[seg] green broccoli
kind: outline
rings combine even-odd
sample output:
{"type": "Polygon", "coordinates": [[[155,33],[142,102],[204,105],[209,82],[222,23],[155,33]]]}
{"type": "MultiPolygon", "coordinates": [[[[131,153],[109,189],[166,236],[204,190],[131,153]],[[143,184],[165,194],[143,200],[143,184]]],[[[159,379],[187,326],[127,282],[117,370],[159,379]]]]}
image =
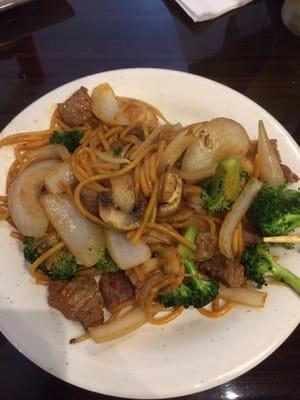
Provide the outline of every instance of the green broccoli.
{"type": "MultiPolygon", "coordinates": [[[[52,279],[69,280],[76,276],[77,272],[77,267],[78,265],[75,259],[68,251],[62,250],[54,259],[48,267],[45,262],[44,262],[39,265],[38,269],[42,271],[52,279]]],[[[47,234],[44,237],[37,239],[30,237],[26,237],[23,242],[24,247],[23,249],[24,257],[28,262],[33,263],[37,259],[44,253],[49,249],[58,243],[59,239],[55,233],[47,234]]]]}
{"type": "Polygon", "coordinates": [[[266,244],[259,243],[250,245],[244,252],[241,260],[244,265],[247,278],[256,282],[259,289],[264,285],[267,285],[266,278],[270,277],[277,281],[281,281],[293,288],[296,292],[300,294],[300,278],[295,275],[291,272],[277,263],[274,259],[270,253],[268,248],[266,244]]]}
{"type": "Polygon", "coordinates": [[[300,226],[300,192],[297,190],[290,189],[285,185],[280,185],[272,187],[264,185],[253,202],[250,210],[253,221],[256,226],[264,236],[274,236],[287,234],[300,226]]]}
{"type": "MultiPolygon", "coordinates": [[[[197,270],[193,260],[194,254],[192,251],[185,246],[179,244],[178,251],[183,258],[184,265],[186,272],[190,276],[185,278],[181,285],[176,289],[166,294],[159,296],[159,301],[166,307],[174,307],[182,305],[185,309],[191,306],[198,308],[200,308],[208,304],[215,299],[218,294],[219,287],[217,282],[213,281],[210,281],[199,278],[197,270]]],[[[195,243],[198,233],[196,227],[190,225],[185,234],[185,238],[195,243]]]]}
{"type": "Polygon", "coordinates": [[[32,263],[46,251],[51,247],[57,244],[58,242],[58,238],[56,234],[54,233],[50,233],[52,234],[46,234],[44,237],[37,239],[30,237],[26,237],[23,241],[23,252],[25,260],[31,263],[32,263]]]}
{"type": "Polygon", "coordinates": [[[68,281],[74,278],[77,274],[77,267],[78,265],[75,259],[69,252],[62,250],[55,258],[49,267],[49,269],[45,268],[43,270],[50,278],[60,280],[68,281]]]}
{"type": "Polygon", "coordinates": [[[76,148],[80,145],[80,140],[81,140],[83,136],[83,132],[76,130],[71,130],[67,131],[53,131],[52,135],[50,137],[50,142],[54,144],[61,144],[65,146],[69,151],[70,152],[74,152],[76,148]]]}
{"type": "Polygon", "coordinates": [[[241,182],[243,178],[240,173],[239,162],[231,157],[220,162],[217,167],[214,176],[213,175],[210,185],[206,184],[206,189],[204,186],[201,196],[204,202],[204,207],[212,214],[218,213],[229,209],[231,204],[236,200],[240,193],[242,187],[241,182]]]}
{"type": "Polygon", "coordinates": [[[100,251],[99,260],[95,266],[97,268],[103,271],[104,272],[117,272],[121,269],[119,267],[112,258],[109,253],[108,249],[105,247],[100,251]]]}
{"type": "MultiPolygon", "coordinates": [[[[179,244],[177,248],[178,251],[184,260],[187,259],[192,259],[194,258],[194,254],[192,250],[182,244],[179,244]]],[[[184,236],[185,238],[193,243],[195,243],[198,235],[198,231],[196,227],[192,225],[187,228],[187,229],[184,236]]]]}
{"type": "Polygon", "coordinates": [[[187,259],[183,261],[187,273],[194,276],[185,278],[182,284],[176,289],[164,295],[159,296],[160,302],[166,307],[174,307],[182,305],[185,308],[192,306],[196,308],[201,308],[208,304],[215,299],[218,294],[218,290],[219,288],[218,283],[214,281],[210,281],[198,278],[197,273],[194,262],[191,260],[187,259]]]}

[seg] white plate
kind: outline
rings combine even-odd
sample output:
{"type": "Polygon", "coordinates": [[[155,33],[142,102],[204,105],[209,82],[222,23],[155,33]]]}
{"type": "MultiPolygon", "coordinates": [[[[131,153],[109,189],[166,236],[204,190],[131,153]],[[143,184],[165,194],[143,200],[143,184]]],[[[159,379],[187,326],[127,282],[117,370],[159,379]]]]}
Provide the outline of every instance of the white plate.
{"type": "MultiPolygon", "coordinates": [[[[50,373],[72,384],[94,391],[115,396],[137,398],[161,398],[184,395],[214,387],[240,375],[259,363],[275,350],[296,327],[300,319],[300,298],[288,288],[270,285],[266,307],[262,310],[251,310],[246,307],[237,307],[223,318],[214,320],[203,317],[196,311],[187,311],[173,322],[162,327],[147,325],[129,336],[107,344],[97,345],[90,341],[70,346],[67,341],[81,332],[79,324],[68,321],[58,312],[48,307],[46,297],[46,288],[35,285],[25,269],[20,245],[9,236],[9,229],[6,223],[0,223],[0,327],[7,339],[31,360],[50,373]]],[[[277,138],[283,159],[296,173],[300,174],[300,158],[298,146],[281,125],[269,114],[255,103],[238,93],[218,83],[199,77],[176,71],[149,69],[131,69],[106,72],[86,77],[67,84],[47,94],[20,113],[4,130],[5,134],[48,127],[50,116],[56,103],[63,101],[82,85],[91,89],[101,82],[108,81],[119,95],[130,96],[151,102],[161,110],[169,120],[185,124],[218,116],[224,116],[235,119],[243,124],[251,137],[256,136],[258,120],[263,118],[270,136],[277,138]]],[[[12,157],[12,151],[3,148],[0,152],[0,163],[1,191],[4,187],[4,176],[12,157]]],[[[282,262],[296,272],[300,257],[296,251],[282,251],[282,262]]]]}

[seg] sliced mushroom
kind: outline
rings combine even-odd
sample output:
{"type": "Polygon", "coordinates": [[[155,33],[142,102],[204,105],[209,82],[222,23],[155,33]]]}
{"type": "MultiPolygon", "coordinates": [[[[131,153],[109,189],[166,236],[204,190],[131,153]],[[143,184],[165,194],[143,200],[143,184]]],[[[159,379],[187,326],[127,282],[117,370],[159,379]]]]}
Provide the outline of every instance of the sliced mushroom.
{"type": "Polygon", "coordinates": [[[112,199],[114,204],[120,208],[124,213],[131,213],[134,207],[136,199],[135,200],[134,179],[132,174],[125,174],[127,175],[118,176],[111,179],[111,193],[112,199]]]}
{"type": "Polygon", "coordinates": [[[98,202],[98,193],[95,191],[86,187],[84,187],[81,192],[81,200],[83,204],[84,207],[92,214],[96,216],[98,216],[99,215],[98,210],[99,207],[98,202]]]}
{"type": "Polygon", "coordinates": [[[116,206],[113,202],[112,198],[108,192],[101,192],[99,195],[99,214],[103,221],[119,230],[124,231],[128,231],[136,229],[140,226],[142,221],[141,217],[143,212],[143,206],[140,204],[136,204],[130,213],[127,213],[116,207],[116,206]]]}
{"type": "Polygon", "coordinates": [[[181,179],[178,175],[171,171],[167,171],[163,182],[162,193],[161,197],[162,203],[159,207],[159,216],[167,216],[175,213],[178,208],[180,204],[182,193],[183,188],[183,184],[181,179]]]}

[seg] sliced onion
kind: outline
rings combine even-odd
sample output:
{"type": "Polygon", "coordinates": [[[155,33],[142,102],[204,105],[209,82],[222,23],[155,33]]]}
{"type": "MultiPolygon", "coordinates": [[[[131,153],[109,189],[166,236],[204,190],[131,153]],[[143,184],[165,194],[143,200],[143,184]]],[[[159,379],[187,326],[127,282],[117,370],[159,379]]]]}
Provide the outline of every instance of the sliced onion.
{"type": "Polygon", "coordinates": [[[268,293],[253,289],[245,288],[228,288],[222,285],[221,284],[219,291],[220,297],[229,302],[233,302],[239,304],[250,307],[260,308],[264,307],[265,301],[268,293]]]}
{"type": "Polygon", "coordinates": [[[40,196],[44,183],[45,178],[52,169],[59,164],[59,160],[50,160],[46,161],[42,161],[32,164],[18,175],[10,187],[8,194],[8,204],[10,215],[14,224],[22,235],[34,237],[42,237],[46,232],[49,222],[49,221],[40,201],[40,196]]]}
{"type": "Polygon", "coordinates": [[[59,159],[66,160],[70,159],[70,154],[68,150],[64,145],[58,144],[50,144],[31,151],[27,154],[27,159],[31,161],[37,160],[41,161],[42,160],[59,159]]]}
{"type": "Polygon", "coordinates": [[[75,184],[77,181],[73,173],[72,167],[68,161],[65,161],[56,166],[45,178],[45,185],[47,189],[50,193],[61,193],[66,192],[67,188],[75,184]]]}
{"type": "Polygon", "coordinates": [[[229,211],[226,215],[221,227],[219,237],[219,247],[222,253],[229,259],[233,259],[232,244],[232,240],[233,234],[238,224],[241,220],[249,208],[252,202],[261,188],[263,184],[262,182],[254,178],[251,178],[238,198],[234,203],[229,211]]]}
{"type": "Polygon", "coordinates": [[[130,160],[123,158],[114,157],[114,156],[107,153],[97,150],[95,151],[98,158],[102,161],[113,164],[130,164],[130,160]]]}
{"type": "Polygon", "coordinates": [[[91,105],[93,113],[101,120],[109,124],[128,125],[130,122],[123,112],[118,100],[109,84],[105,83],[102,83],[95,88],[91,96],[91,105]]]}
{"type": "Polygon", "coordinates": [[[197,138],[192,133],[190,129],[185,129],[178,133],[175,137],[168,145],[163,154],[161,165],[161,170],[165,170],[167,167],[171,168],[180,157],[189,145],[196,141],[197,138]]]}
{"type": "Polygon", "coordinates": [[[120,268],[126,270],[142,264],[147,261],[151,259],[151,250],[145,243],[141,241],[136,245],[131,242],[124,233],[112,230],[104,229],[105,243],[113,260],[118,264],[120,268]]]}
{"type": "Polygon", "coordinates": [[[271,186],[275,186],[281,184],[285,182],[284,174],[280,165],[280,162],[277,157],[273,147],[270,142],[267,135],[263,121],[259,121],[258,144],[258,154],[260,165],[260,178],[271,186]]]}
{"type": "Polygon", "coordinates": [[[141,308],[135,307],[126,313],[115,319],[102,325],[92,327],[88,329],[92,337],[96,343],[101,343],[114,340],[126,335],[136,330],[147,322],[146,314],[141,308]]]}
{"type": "Polygon", "coordinates": [[[70,197],[63,194],[48,194],[41,197],[41,201],[44,207],[48,217],[51,223],[62,239],[69,250],[80,264],[90,267],[97,263],[100,251],[104,246],[103,234],[100,226],[93,223],[84,217],[80,212],[70,197]]]}
{"type": "Polygon", "coordinates": [[[221,160],[231,156],[240,157],[246,154],[249,148],[249,139],[245,130],[240,124],[233,120],[226,118],[217,118],[203,124],[202,130],[197,140],[188,147],[183,157],[180,173],[181,177],[188,181],[196,181],[211,176],[214,172],[217,165],[221,160]]]}
{"type": "MultiPolygon", "coordinates": [[[[88,328],[90,334],[96,343],[101,343],[111,341],[117,339],[126,335],[136,330],[147,322],[146,315],[142,308],[136,306],[117,318],[102,325],[97,326],[88,328]]],[[[169,311],[162,306],[158,304],[153,306],[151,310],[152,317],[158,313],[167,311],[169,311]]]]}

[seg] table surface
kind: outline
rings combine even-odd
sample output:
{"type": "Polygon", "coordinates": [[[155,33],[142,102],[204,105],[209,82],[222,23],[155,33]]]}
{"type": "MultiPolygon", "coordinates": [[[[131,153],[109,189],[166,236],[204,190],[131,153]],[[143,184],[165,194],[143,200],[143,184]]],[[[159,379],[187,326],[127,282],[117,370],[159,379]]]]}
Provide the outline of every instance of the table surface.
{"type": "MultiPolygon", "coordinates": [[[[210,78],[223,83],[249,97],[273,114],[300,143],[300,39],[290,33],[284,26],[281,20],[282,0],[258,0],[209,22],[194,24],[173,0],[112,0],[108,1],[90,0],[40,0],[0,14],[0,130],[21,110],[42,95],[60,85],[85,75],[112,69],[132,67],[157,67],[181,70],[210,78]]],[[[226,399],[276,399],[293,400],[300,399],[300,328],[298,328],[280,348],[259,366],[235,380],[211,390],[189,397],[201,400],[226,399]]],[[[41,399],[66,398],[92,400],[108,397],[82,390],[59,380],[34,365],[22,355],[0,334],[0,392],[4,399],[41,399]]]]}

